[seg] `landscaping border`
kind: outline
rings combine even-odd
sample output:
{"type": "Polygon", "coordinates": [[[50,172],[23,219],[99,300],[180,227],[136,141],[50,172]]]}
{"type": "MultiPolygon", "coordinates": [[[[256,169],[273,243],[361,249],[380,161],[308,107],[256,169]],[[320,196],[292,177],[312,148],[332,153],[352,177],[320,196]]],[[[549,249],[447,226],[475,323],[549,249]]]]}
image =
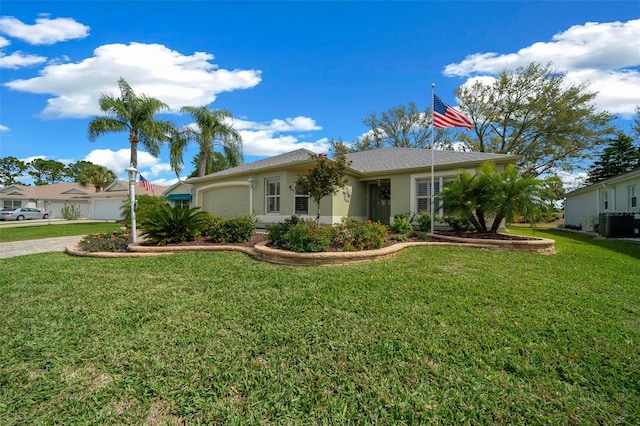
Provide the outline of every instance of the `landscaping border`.
{"type": "Polygon", "coordinates": [[[286,250],[275,249],[267,246],[267,242],[261,242],[252,247],[227,245],[161,246],[151,246],[135,244],[128,245],[127,252],[120,253],[112,252],[84,252],[75,247],[64,248],[66,253],[77,256],[115,258],[122,257],[135,257],[164,255],[183,252],[209,252],[232,251],[243,253],[255,259],[272,263],[295,266],[309,266],[350,264],[373,261],[388,258],[408,247],[429,245],[434,246],[453,246],[547,254],[555,253],[554,240],[542,238],[536,238],[524,240],[504,240],[476,239],[437,235],[433,236],[443,241],[407,242],[400,242],[380,249],[349,252],[298,253],[286,250]]]}

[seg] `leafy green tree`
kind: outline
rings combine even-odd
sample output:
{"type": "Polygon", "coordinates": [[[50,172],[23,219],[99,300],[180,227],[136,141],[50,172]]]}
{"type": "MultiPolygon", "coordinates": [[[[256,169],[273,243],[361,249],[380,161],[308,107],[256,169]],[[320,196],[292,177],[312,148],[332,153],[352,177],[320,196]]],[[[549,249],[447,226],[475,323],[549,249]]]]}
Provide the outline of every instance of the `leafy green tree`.
{"type": "Polygon", "coordinates": [[[216,145],[221,146],[229,166],[233,167],[243,163],[242,144],[242,139],[238,131],[234,129],[229,122],[233,117],[229,111],[223,109],[211,110],[205,106],[196,107],[186,106],[181,109],[181,112],[190,114],[195,122],[195,128],[187,128],[182,131],[182,137],[176,137],[171,149],[171,163],[174,170],[178,175],[184,165],[183,160],[183,152],[189,142],[194,141],[199,146],[197,176],[205,176],[210,159],[214,157],[214,150],[216,145]]]}
{"type": "MultiPolygon", "coordinates": [[[[369,150],[388,146],[414,148],[429,148],[431,144],[431,116],[430,107],[421,112],[413,101],[406,105],[399,105],[379,114],[372,112],[361,121],[370,129],[360,140],[355,141],[348,145],[348,151],[353,152],[369,150]]],[[[452,147],[451,141],[447,139],[448,130],[437,128],[434,137],[435,143],[446,149],[452,147]]]]}
{"type": "Polygon", "coordinates": [[[77,161],[79,162],[69,164],[67,167],[67,175],[74,181],[79,183],[83,186],[93,186],[96,192],[99,192],[116,180],[117,176],[113,171],[104,166],[95,164],[87,161],[77,161]]]}
{"type": "Polygon", "coordinates": [[[636,114],[632,125],[632,131],[637,142],[640,142],[640,106],[636,106],[635,113],[636,114]]]}
{"type": "Polygon", "coordinates": [[[102,94],[98,100],[100,109],[106,116],[97,117],[90,121],[88,131],[88,139],[92,142],[101,136],[111,133],[128,132],[131,153],[130,158],[130,166],[137,168],[137,155],[139,142],[151,155],[157,157],[160,152],[160,144],[168,140],[168,136],[175,131],[175,127],[170,121],[156,120],[155,116],[162,111],[168,109],[168,105],[155,98],[143,94],[138,96],[127,82],[121,78],[118,82],[121,97],[115,97],[111,94],[102,94]]]}
{"type": "Polygon", "coordinates": [[[66,177],[66,167],[63,163],[53,160],[48,160],[37,158],[29,163],[29,169],[28,173],[34,178],[34,185],[39,186],[63,182],[66,177]]]}
{"type": "Polygon", "coordinates": [[[5,186],[15,184],[23,184],[17,179],[20,177],[26,172],[29,167],[25,162],[18,159],[12,156],[0,158],[0,186],[5,186]]]}
{"type": "Polygon", "coordinates": [[[610,140],[608,146],[604,148],[603,152],[590,168],[588,174],[587,182],[592,184],[602,180],[622,174],[640,166],[640,149],[634,145],[633,139],[622,132],[619,132],[616,138],[610,140]]]}
{"type": "Polygon", "coordinates": [[[525,67],[502,71],[493,84],[486,84],[479,81],[470,86],[462,86],[456,92],[461,110],[473,122],[472,134],[459,133],[458,139],[466,144],[473,151],[520,155],[520,160],[517,165],[525,176],[541,176],[552,170],[569,170],[591,156],[593,151],[613,131],[609,124],[613,116],[606,112],[596,112],[594,102],[597,93],[588,91],[587,84],[572,84],[561,74],[552,69],[550,65],[545,66],[533,63],[525,67]]]}
{"type": "Polygon", "coordinates": [[[444,203],[444,207],[452,213],[468,219],[473,225],[476,231],[482,233],[497,233],[501,223],[505,220],[510,221],[517,215],[522,216],[530,222],[535,222],[549,209],[552,196],[548,194],[541,180],[521,175],[515,166],[509,165],[502,171],[497,171],[493,163],[488,162],[483,164],[476,175],[472,175],[468,172],[461,172],[455,181],[444,187],[438,197],[444,203]],[[493,218],[490,228],[487,222],[489,218],[493,218]]]}
{"type": "Polygon", "coordinates": [[[346,152],[342,149],[338,149],[335,153],[333,160],[329,159],[325,154],[312,154],[311,158],[316,160],[315,165],[307,170],[297,181],[296,185],[302,193],[308,193],[311,199],[317,203],[318,211],[316,221],[318,221],[320,216],[320,201],[325,197],[331,195],[335,195],[340,189],[345,187],[348,181],[347,175],[347,169],[350,163],[346,158],[346,152]]]}
{"type": "MultiPolygon", "coordinates": [[[[167,203],[164,197],[148,195],[136,195],[136,218],[138,223],[143,223],[151,212],[160,208],[167,203]]],[[[120,207],[121,214],[124,223],[129,224],[131,223],[131,211],[129,198],[120,207]]]]}

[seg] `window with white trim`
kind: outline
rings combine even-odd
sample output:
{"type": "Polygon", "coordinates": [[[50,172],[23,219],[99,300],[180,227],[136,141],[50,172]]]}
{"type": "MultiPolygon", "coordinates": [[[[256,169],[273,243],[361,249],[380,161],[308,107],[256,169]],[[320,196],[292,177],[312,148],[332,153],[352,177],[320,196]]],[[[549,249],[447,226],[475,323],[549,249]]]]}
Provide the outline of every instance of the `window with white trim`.
{"type": "Polygon", "coordinates": [[[266,181],[266,213],[280,213],[280,178],[267,178],[266,181]]]}
{"type": "MultiPolygon", "coordinates": [[[[423,179],[416,179],[416,208],[417,212],[424,211],[430,211],[431,197],[431,180],[427,178],[423,179]]],[[[440,180],[436,179],[434,182],[434,191],[436,194],[440,192],[440,180]]]]}
{"type": "Polygon", "coordinates": [[[629,201],[629,207],[630,209],[634,209],[638,208],[638,201],[636,189],[636,185],[631,185],[628,187],[629,201]]]}
{"type": "Polygon", "coordinates": [[[309,213],[310,198],[308,193],[304,193],[299,189],[298,185],[293,185],[295,186],[294,207],[294,215],[308,215],[309,213]]]}
{"type": "Polygon", "coordinates": [[[609,208],[608,191],[604,190],[603,192],[602,190],[602,207],[604,211],[607,211],[609,208]]]}

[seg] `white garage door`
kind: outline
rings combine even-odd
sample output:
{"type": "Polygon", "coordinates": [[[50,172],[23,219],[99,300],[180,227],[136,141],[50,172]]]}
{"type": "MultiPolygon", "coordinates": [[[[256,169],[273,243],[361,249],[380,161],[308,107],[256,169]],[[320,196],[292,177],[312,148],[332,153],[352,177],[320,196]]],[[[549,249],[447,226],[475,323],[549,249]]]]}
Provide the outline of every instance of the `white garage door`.
{"type": "MultiPolygon", "coordinates": [[[[66,202],[68,203],[60,202],[51,202],[51,218],[63,218],[62,211],[65,205],[69,207],[74,205],[78,207],[80,211],[80,218],[89,218],[89,206],[88,202],[85,201],[81,202],[66,202]]],[[[44,209],[49,209],[48,203],[44,209]]]]}
{"type": "Polygon", "coordinates": [[[122,200],[118,199],[107,199],[103,200],[94,200],[93,209],[93,215],[92,219],[103,220],[121,220],[122,218],[120,208],[122,204],[122,200]]]}
{"type": "Polygon", "coordinates": [[[249,188],[245,186],[237,186],[235,187],[226,187],[208,191],[203,194],[203,210],[213,214],[218,215],[224,218],[230,218],[242,215],[250,215],[249,188]]]}

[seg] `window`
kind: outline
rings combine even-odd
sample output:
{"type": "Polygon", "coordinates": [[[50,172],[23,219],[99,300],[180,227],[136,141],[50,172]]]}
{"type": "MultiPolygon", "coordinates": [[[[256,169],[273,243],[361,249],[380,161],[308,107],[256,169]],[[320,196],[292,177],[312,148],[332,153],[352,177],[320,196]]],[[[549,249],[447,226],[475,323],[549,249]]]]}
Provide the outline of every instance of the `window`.
{"type": "Polygon", "coordinates": [[[11,209],[20,208],[22,204],[22,203],[20,200],[4,200],[3,203],[3,208],[13,208],[11,209]]]}
{"type": "MultiPolygon", "coordinates": [[[[424,211],[430,211],[431,196],[430,192],[431,186],[431,179],[416,179],[416,208],[417,212],[424,211]]],[[[440,180],[437,178],[434,182],[434,191],[436,194],[440,192],[440,180]]]]}
{"type": "Polygon", "coordinates": [[[309,194],[306,194],[299,190],[297,185],[295,186],[294,209],[294,215],[309,215],[309,201],[310,199],[309,194]]]}
{"type": "Polygon", "coordinates": [[[174,203],[175,206],[180,206],[185,208],[189,208],[190,206],[190,201],[188,200],[178,200],[174,201],[174,203]]]}
{"type": "Polygon", "coordinates": [[[636,185],[631,185],[628,187],[629,199],[629,207],[632,209],[638,208],[638,202],[637,198],[636,185]]]}
{"type": "Polygon", "coordinates": [[[603,191],[602,194],[602,206],[604,211],[607,211],[609,208],[608,191],[603,191]]]}
{"type": "Polygon", "coordinates": [[[280,178],[270,178],[266,180],[266,213],[280,213],[280,178]]]}

